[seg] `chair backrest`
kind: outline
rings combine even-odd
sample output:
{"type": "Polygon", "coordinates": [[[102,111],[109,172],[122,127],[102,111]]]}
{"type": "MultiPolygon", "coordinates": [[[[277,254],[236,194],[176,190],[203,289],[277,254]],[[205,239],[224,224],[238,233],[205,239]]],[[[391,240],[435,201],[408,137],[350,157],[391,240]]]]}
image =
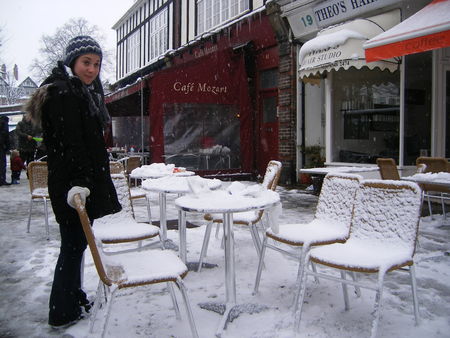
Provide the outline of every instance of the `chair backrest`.
{"type": "Polygon", "coordinates": [[[380,175],[383,180],[400,180],[400,176],[394,159],[390,158],[377,158],[377,160],[376,161],[380,171],[380,175]]]}
{"type": "Polygon", "coordinates": [[[43,162],[33,161],[28,164],[27,168],[30,190],[32,193],[35,189],[42,188],[48,188],[48,171],[47,162],[43,162]]]}
{"type": "Polygon", "coordinates": [[[327,174],[324,179],[318,202],[316,209],[315,218],[320,219],[333,220],[338,221],[343,224],[346,224],[350,227],[356,192],[359,188],[362,179],[361,175],[341,173],[336,173],[334,174],[327,174]]]}
{"type": "Polygon", "coordinates": [[[416,183],[403,181],[364,180],[357,192],[352,221],[350,238],[354,238],[372,240],[384,242],[395,242],[399,245],[405,246],[411,249],[411,255],[414,255],[420,217],[421,203],[421,190],[416,183]]]}
{"type": "Polygon", "coordinates": [[[275,191],[278,184],[279,178],[281,174],[282,165],[280,161],[271,160],[268,164],[266,170],[262,184],[262,186],[266,188],[266,189],[270,189],[275,191]]]}
{"type": "Polygon", "coordinates": [[[107,264],[108,258],[103,255],[101,248],[101,242],[97,241],[94,234],[92,230],[91,224],[84,205],[81,199],[79,194],[74,195],[75,207],[78,214],[92,255],[97,272],[99,276],[103,283],[109,286],[113,285],[113,281],[120,279],[117,273],[116,274],[117,279],[113,279],[108,276],[108,270],[112,271],[119,270],[112,265],[108,266],[107,264]]]}
{"type": "Polygon", "coordinates": [[[129,187],[127,178],[125,176],[123,172],[119,174],[110,174],[117,193],[118,199],[122,207],[122,212],[128,213],[134,217],[134,211],[133,206],[131,200],[131,195],[129,187]]]}
{"type": "Polygon", "coordinates": [[[448,162],[446,158],[440,157],[418,157],[416,160],[416,165],[422,164],[426,164],[426,168],[424,172],[429,172],[433,173],[442,172],[447,172],[448,170],[448,162]]]}
{"type": "Polygon", "coordinates": [[[120,162],[114,161],[110,161],[109,164],[110,170],[110,174],[123,174],[124,172],[124,167],[122,163],[120,162]]]}
{"type": "Polygon", "coordinates": [[[139,156],[129,156],[126,163],[126,172],[128,176],[131,172],[133,170],[141,166],[141,157],[139,156]]]}

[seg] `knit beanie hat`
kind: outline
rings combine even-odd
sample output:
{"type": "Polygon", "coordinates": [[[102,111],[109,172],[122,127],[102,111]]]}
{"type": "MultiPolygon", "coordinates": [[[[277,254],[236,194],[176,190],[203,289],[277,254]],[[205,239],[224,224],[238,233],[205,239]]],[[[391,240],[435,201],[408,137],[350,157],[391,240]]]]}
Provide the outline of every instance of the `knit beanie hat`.
{"type": "Polygon", "coordinates": [[[99,45],[92,37],[88,36],[78,36],[71,39],[68,44],[66,48],[66,52],[64,62],[65,66],[72,67],[74,62],[79,56],[90,53],[94,54],[99,55],[100,59],[102,59],[102,51],[99,45]]]}

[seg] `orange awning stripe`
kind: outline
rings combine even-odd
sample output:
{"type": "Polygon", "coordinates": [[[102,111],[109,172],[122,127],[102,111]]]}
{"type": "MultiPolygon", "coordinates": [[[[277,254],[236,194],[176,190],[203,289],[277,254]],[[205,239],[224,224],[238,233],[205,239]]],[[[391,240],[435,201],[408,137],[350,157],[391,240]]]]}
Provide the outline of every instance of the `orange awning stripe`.
{"type": "Polygon", "coordinates": [[[365,50],[366,61],[371,62],[379,60],[391,58],[404,55],[416,53],[450,46],[450,30],[436,33],[387,44],[365,50]]]}

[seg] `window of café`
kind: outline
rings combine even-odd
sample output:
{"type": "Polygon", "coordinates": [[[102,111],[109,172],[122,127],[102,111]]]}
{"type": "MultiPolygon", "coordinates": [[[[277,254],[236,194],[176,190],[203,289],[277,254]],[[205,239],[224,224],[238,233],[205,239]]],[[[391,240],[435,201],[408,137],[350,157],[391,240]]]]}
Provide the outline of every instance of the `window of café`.
{"type": "Polygon", "coordinates": [[[404,158],[404,165],[415,165],[416,158],[419,156],[431,156],[431,114],[432,107],[431,103],[432,93],[432,52],[425,52],[405,56],[405,105],[404,158]]]}
{"type": "Polygon", "coordinates": [[[202,104],[184,103],[186,104],[164,104],[164,153],[166,163],[172,163],[178,166],[193,170],[215,170],[239,168],[241,163],[240,156],[240,123],[238,107],[234,105],[202,104]]]}
{"type": "Polygon", "coordinates": [[[332,83],[333,92],[332,97],[332,162],[375,163],[377,157],[389,157],[398,158],[399,145],[400,97],[400,82],[399,71],[392,73],[386,70],[382,71],[378,69],[370,70],[366,68],[359,69],[349,68],[351,69],[333,72],[332,83]]]}
{"type": "Polygon", "coordinates": [[[114,148],[118,148],[126,152],[133,150],[140,153],[142,146],[142,130],[143,128],[144,151],[148,152],[149,126],[149,117],[145,115],[141,121],[141,116],[119,116],[117,117],[112,117],[112,124],[113,146],[114,148]],[[143,121],[143,126],[140,122],[143,121]]]}

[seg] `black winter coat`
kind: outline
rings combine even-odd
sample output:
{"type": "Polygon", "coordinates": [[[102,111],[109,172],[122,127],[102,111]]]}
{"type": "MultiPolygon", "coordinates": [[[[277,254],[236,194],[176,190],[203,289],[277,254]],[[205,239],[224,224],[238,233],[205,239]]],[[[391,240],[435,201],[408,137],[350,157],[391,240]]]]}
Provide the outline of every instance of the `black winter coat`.
{"type": "Polygon", "coordinates": [[[47,160],[49,172],[48,185],[51,202],[56,219],[59,224],[72,222],[77,212],[67,204],[67,194],[71,187],[76,186],[86,187],[91,191],[86,203],[86,208],[90,218],[93,219],[122,210],[111,179],[109,167],[109,159],[106,149],[102,125],[100,119],[89,111],[89,102],[82,90],[82,83],[78,78],[69,76],[63,67],[55,68],[52,75],[32,98],[27,109],[34,122],[41,122],[43,134],[43,141],[47,149],[47,160]]]}

